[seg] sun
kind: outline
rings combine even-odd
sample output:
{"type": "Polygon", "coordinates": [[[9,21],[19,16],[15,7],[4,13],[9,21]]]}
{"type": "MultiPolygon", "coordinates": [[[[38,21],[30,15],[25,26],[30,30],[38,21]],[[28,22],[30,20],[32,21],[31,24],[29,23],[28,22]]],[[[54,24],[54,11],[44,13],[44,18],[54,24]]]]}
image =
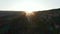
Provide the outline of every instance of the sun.
{"type": "Polygon", "coordinates": [[[25,15],[28,16],[33,15],[33,11],[23,11],[27,14],[25,15]]]}
{"type": "Polygon", "coordinates": [[[25,13],[33,13],[33,11],[25,11],[25,13]]]}

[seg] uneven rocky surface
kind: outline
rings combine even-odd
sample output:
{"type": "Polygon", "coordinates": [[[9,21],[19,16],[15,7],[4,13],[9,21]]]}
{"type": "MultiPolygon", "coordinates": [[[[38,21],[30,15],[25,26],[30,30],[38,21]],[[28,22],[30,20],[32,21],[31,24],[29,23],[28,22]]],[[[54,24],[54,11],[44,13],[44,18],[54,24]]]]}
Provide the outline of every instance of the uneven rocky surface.
{"type": "Polygon", "coordinates": [[[28,21],[26,16],[25,15],[25,14],[22,10],[21,12],[17,11],[0,11],[0,34],[60,34],[60,9],[54,9],[50,10],[40,11],[34,12],[35,15],[30,17],[31,22],[28,21]]]}

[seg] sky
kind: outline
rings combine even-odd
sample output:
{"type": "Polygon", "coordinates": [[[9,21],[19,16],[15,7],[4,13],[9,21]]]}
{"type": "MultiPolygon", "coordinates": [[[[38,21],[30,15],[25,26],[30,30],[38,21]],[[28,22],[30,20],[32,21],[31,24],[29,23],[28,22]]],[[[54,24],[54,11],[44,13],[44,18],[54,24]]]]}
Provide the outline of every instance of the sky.
{"type": "Polygon", "coordinates": [[[51,9],[60,8],[60,0],[0,0],[0,10],[12,10],[16,11],[14,10],[19,11],[32,11],[43,10],[47,10],[51,9]]]}

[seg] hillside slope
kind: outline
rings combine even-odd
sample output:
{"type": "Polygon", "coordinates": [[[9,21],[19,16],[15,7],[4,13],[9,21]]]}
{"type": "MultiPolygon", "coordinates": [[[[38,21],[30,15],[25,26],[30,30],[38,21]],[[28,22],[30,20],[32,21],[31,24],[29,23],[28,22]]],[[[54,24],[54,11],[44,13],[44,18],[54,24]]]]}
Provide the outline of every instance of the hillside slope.
{"type": "Polygon", "coordinates": [[[31,22],[28,22],[27,17],[26,17],[24,12],[23,11],[19,12],[21,11],[0,11],[0,34],[60,34],[59,31],[60,33],[60,9],[52,9],[52,10],[38,11],[33,13],[36,15],[32,16],[31,16],[30,20],[31,18],[31,22]]]}

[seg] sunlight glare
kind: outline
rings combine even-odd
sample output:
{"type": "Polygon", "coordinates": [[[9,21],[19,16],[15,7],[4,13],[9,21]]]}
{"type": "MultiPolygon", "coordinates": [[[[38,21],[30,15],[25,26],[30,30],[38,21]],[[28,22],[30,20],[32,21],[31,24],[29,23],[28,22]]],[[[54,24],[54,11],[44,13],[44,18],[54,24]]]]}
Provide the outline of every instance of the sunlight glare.
{"type": "Polygon", "coordinates": [[[16,5],[12,7],[12,9],[20,11],[36,11],[43,10],[44,6],[41,4],[40,4],[33,2],[29,2],[25,1],[27,2],[23,2],[15,4],[16,5]]]}
{"type": "Polygon", "coordinates": [[[14,4],[16,5],[12,7],[12,9],[20,11],[26,11],[24,12],[28,15],[29,13],[29,15],[34,13],[32,12],[35,11],[43,10],[44,6],[41,4],[40,4],[33,2],[22,2],[20,3],[14,4]]]}
{"type": "Polygon", "coordinates": [[[24,11],[26,14],[26,16],[33,15],[33,11],[24,11]]]}

